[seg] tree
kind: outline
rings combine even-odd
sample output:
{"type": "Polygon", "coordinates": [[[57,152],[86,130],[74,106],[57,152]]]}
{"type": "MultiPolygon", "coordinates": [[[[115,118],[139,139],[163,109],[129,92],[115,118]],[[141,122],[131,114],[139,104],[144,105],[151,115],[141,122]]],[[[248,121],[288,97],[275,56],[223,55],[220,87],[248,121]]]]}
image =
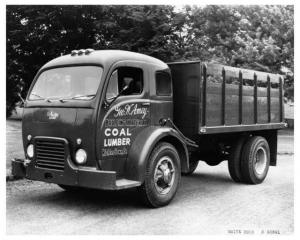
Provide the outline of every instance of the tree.
{"type": "Polygon", "coordinates": [[[130,6],[126,5],[104,6],[99,5],[73,6],[28,6],[15,5],[7,7],[7,76],[6,103],[7,117],[11,112],[19,100],[18,93],[25,97],[32,81],[39,68],[50,60],[64,54],[68,54],[74,49],[83,49],[91,47],[95,49],[119,49],[133,51],[147,54],[165,61],[191,60],[198,59],[205,61],[214,61],[230,65],[286,74],[285,84],[287,88],[293,89],[294,55],[294,13],[293,6],[226,6],[222,5],[192,6],[184,6],[180,11],[172,6],[162,5],[144,5],[130,6]]]}
{"type": "Polygon", "coordinates": [[[172,50],[169,48],[168,41],[172,33],[170,16],[173,10],[173,6],[164,6],[146,5],[144,6],[125,6],[103,7],[102,10],[103,10],[102,14],[107,17],[103,20],[99,20],[95,21],[99,33],[97,37],[99,40],[93,45],[97,49],[119,49],[139,52],[153,56],[163,60],[169,60],[172,54],[172,50]]]}
{"type": "Polygon", "coordinates": [[[7,114],[8,116],[14,108],[17,101],[19,101],[18,93],[25,97],[32,81],[39,68],[48,61],[63,54],[68,54],[74,49],[88,48],[92,47],[96,49],[120,49],[134,51],[144,53],[165,60],[169,60],[173,54],[174,50],[168,44],[170,41],[172,33],[171,22],[171,17],[173,10],[173,6],[155,6],[147,5],[145,6],[7,6],[7,114]]]}
{"type": "Polygon", "coordinates": [[[94,42],[94,34],[96,30],[93,26],[94,17],[91,15],[95,13],[92,6],[74,6],[70,7],[62,6],[7,6],[7,87],[6,91],[7,101],[7,115],[9,115],[14,108],[16,102],[20,100],[17,95],[19,92],[24,98],[32,81],[39,68],[48,61],[63,54],[69,53],[73,49],[85,48],[87,46],[91,46],[94,42]]]}
{"type": "Polygon", "coordinates": [[[185,8],[187,23],[184,30],[189,34],[184,45],[186,49],[180,59],[200,59],[204,61],[212,61],[235,66],[277,73],[285,75],[285,86],[289,93],[287,96],[292,97],[294,64],[294,11],[293,6],[285,6],[281,5],[271,6],[267,5],[251,6],[243,6],[209,5],[204,7],[194,6],[193,7],[187,6],[185,8]]]}

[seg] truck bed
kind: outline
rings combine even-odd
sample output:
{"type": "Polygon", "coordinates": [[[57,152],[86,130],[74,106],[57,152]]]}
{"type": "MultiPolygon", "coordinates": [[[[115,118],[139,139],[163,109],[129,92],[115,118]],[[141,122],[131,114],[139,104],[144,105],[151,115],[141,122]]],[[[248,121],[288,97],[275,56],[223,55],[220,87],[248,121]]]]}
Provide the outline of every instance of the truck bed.
{"type": "Polygon", "coordinates": [[[172,73],[174,100],[174,122],[185,135],[190,136],[197,134],[205,134],[244,131],[250,131],[272,129],[279,129],[285,127],[283,112],[283,77],[280,75],[245,69],[226,66],[218,64],[202,63],[199,60],[194,62],[186,62],[168,63],[172,73]]]}

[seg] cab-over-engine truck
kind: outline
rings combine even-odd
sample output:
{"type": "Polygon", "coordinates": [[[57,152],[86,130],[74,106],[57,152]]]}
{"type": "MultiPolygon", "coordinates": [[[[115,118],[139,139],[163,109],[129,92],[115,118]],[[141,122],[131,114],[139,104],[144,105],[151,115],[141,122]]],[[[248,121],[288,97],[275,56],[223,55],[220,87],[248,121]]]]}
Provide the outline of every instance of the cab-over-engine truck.
{"type": "Polygon", "coordinates": [[[137,187],[145,203],[153,207],[159,207],[168,204],[174,197],[180,182],[181,174],[186,175],[194,172],[200,159],[209,165],[214,166],[227,159],[229,171],[233,181],[250,184],[259,184],[265,179],[270,165],[276,166],[277,144],[277,131],[285,127],[283,112],[283,78],[279,75],[231,67],[215,64],[203,63],[199,61],[166,63],[152,57],[137,53],[115,50],[73,50],[69,55],[59,57],[47,63],[39,70],[29,90],[24,107],[22,133],[25,159],[12,159],[12,173],[16,176],[57,184],[66,190],[88,188],[116,190],[137,187]]]}

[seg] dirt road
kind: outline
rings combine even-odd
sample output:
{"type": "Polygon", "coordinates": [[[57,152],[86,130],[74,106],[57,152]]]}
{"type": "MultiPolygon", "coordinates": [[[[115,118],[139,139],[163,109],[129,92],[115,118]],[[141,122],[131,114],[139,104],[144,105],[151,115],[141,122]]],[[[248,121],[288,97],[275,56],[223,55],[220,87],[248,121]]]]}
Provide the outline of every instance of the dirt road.
{"type": "MultiPolygon", "coordinates": [[[[293,200],[294,192],[293,186],[294,180],[293,132],[284,132],[279,135],[278,156],[278,166],[270,168],[267,178],[263,184],[254,186],[234,183],[230,178],[227,168],[227,161],[215,167],[211,167],[201,162],[193,175],[189,177],[183,177],[180,188],[173,202],[168,206],[158,209],[147,209],[140,203],[135,189],[117,192],[99,191],[88,191],[75,194],[68,194],[55,185],[25,180],[7,181],[7,193],[6,197],[7,209],[6,224],[7,234],[229,234],[233,235],[248,234],[291,234],[294,230],[293,214],[294,208],[293,200]]],[[[22,149],[20,143],[16,143],[8,150],[9,154],[22,154],[22,149]]],[[[17,139],[20,132],[14,130],[16,126],[12,126],[7,136],[17,139]]],[[[7,139],[7,143],[15,143],[14,139],[7,139]]]]}
{"type": "Polygon", "coordinates": [[[225,162],[215,167],[210,167],[202,162],[194,175],[182,178],[182,183],[175,199],[169,206],[158,209],[146,209],[139,203],[137,193],[133,190],[114,192],[96,191],[74,194],[68,194],[55,185],[24,180],[7,183],[7,234],[14,234],[145,234],[239,234],[239,231],[250,231],[249,234],[260,234],[269,231],[273,234],[288,234],[293,232],[293,156],[279,156],[279,167],[272,167],[267,178],[263,184],[254,186],[233,183],[228,174],[227,167],[225,162]]]}

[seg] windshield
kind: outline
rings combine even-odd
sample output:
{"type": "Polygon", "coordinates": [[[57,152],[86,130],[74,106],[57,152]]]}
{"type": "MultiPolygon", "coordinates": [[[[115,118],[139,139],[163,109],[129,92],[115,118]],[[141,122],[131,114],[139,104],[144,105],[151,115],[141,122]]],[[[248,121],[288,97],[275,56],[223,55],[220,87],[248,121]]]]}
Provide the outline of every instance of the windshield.
{"type": "Polygon", "coordinates": [[[103,70],[101,67],[93,66],[77,66],[73,67],[68,67],[58,68],[47,70],[41,73],[36,82],[29,96],[29,100],[55,100],[53,99],[62,100],[72,99],[81,100],[89,100],[93,98],[96,94],[99,85],[103,70]]]}

